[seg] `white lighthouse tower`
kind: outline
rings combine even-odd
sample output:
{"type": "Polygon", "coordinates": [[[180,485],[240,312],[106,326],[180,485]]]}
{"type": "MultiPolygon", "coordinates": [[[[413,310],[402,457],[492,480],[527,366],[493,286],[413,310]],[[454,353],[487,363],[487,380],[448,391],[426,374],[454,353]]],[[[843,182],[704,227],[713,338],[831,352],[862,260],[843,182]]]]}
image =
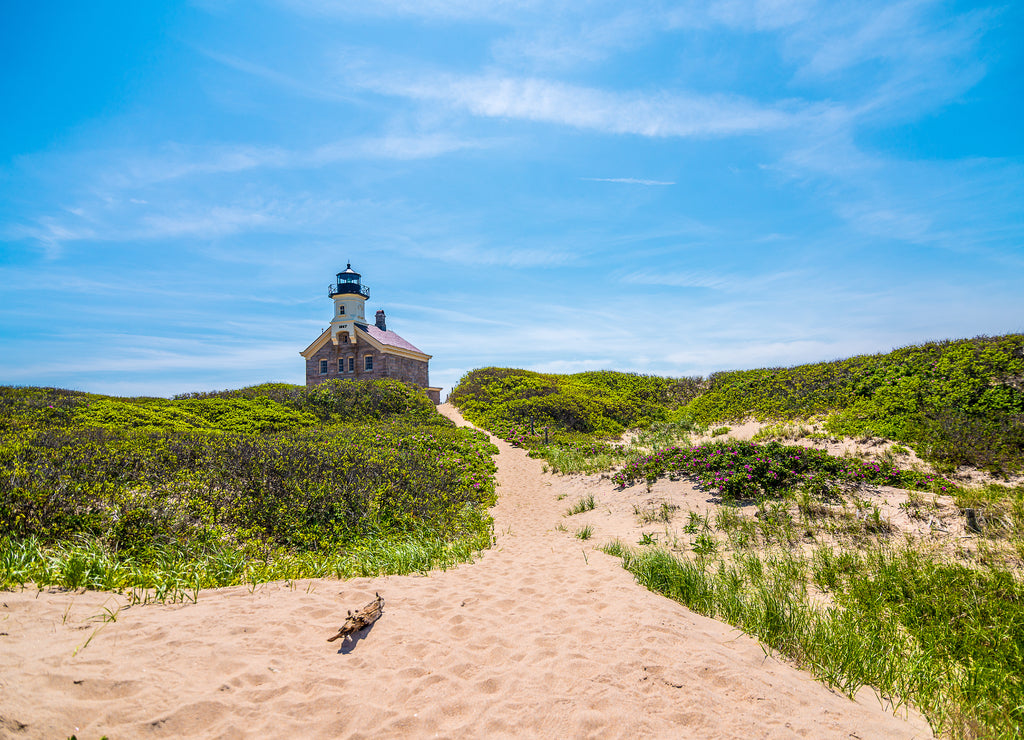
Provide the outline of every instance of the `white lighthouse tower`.
{"type": "Polygon", "coordinates": [[[336,283],[330,285],[328,294],[334,301],[334,315],[330,324],[330,337],[335,346],[346,342],[352,344],[356,344],[356,325],[365,330],[366,326],[365,311],[365,303],[369,296],[369,287],[361,284],[361,275],[353,270],[348,262],[346,269],[336,275],[336,283]]]}

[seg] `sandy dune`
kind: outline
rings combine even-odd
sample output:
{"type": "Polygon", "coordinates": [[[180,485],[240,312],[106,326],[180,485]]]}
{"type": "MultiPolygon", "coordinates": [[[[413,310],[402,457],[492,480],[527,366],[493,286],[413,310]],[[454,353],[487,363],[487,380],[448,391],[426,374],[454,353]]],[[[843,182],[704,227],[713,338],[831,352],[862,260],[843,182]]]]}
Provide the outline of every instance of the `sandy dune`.
{"type": "Polygon", "coordinates": [[[497,545],[475,562],[444,573],[345,581],[320,580],[203,591],[197,604],[123,607],[113,622],[99,620],[125,601],[108,593],[0,592],[0,737],[26,738],[233,737],[303,737],[888,738],[932,737],[923,719],[892,717],[870,696],[857,703],[827,690],[807,674],[766,656],[756,641],[639,587],[616,560],[595,550],[604,540],[583,541],[557,529],[573,492],[560,490],[571,481],[542,474],[541,463],[499,441],[499,503],[495,509],[497,545]],[[364,605],[378,591],[386,600],[383,617],[352,644],[328,643],[349,609],[364,605]]]}

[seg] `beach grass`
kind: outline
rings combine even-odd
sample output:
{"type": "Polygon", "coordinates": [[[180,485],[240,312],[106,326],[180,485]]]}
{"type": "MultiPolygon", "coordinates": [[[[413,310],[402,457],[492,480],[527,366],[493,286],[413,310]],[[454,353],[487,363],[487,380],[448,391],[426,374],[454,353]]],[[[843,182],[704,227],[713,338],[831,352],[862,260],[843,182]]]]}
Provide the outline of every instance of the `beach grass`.
{"type": "Polygon", "coordinates": [[[635,453],[630,447],[615,445],[599,441],[588,441],[574,444],[552,444],[540,446],[535,450],[531,450],[531,456],[543,459],[551,472],[563,474],[579,473],[590,474],[605,471],[630,459],[635,453]]]}
{"type": "Polygon", "coordinates": [[[130,594],[135,602],[195,601],[201,589],[311,578],[333,578],[372,577],[444,570],[473,560],[475,554],[491,545],[490,528],[484,527],[454,539],[442,533],[425,530],[389,540],[370,540],[327,551],[282,551],[266,557],[253,557],[234,547],[195,551],[169,547],[140,559],[113,551],[101,539],[83,539],[46,545],[35,539],[0,540],[0,590],[22,588],[26,586],[113,591],[130,594]]]}
{"type": "Polygon", "coordinates": [[[590,525],[585,525],[585,526],[577,530],[575,534],[577,538],[585,541],[590,539],[593,535],[593,527],[590,525]]]}
{"type": "Polygon", "coordinates": [[[687,477],[718,497],[714,513],[688,512],[680,531],[687,537],[660,544],[647,537],[638,549],[616,541],[605,547],[644,585],[708,616],[729,622],[850,696],[866,685],[893,705],[911,704],[923,713],[939,735],[955,738],[1018,738],[1024,730],[1024,590],[1021,555],[1024,520],[1024,487],[991,483],[967,489],[935,474],[901,470],[891,463],[832,457],[822,452],[772,443],[721,442],[689,448],[674,447],[638,458],[615,476],[621,487],[668,477],[687,477]],[[938,498],[944,496],[945,515],[963,522],[973,544],[968,552],[953,537],[918,539],[898,532],[875,502],[860,493],[867,485],[903,486],[907,497],[898,508],[917,521],[940,522],[938,498]]]}
{"type": "Polygon", "coordinates": [[[936,561],[911,548],[895,550],[880,546],[856,552],[817,548],[810,556],[794,551],[758,552],[750,549],[726,555],[707,550],[689,558],[658,547],[634,549],[616,541],[605,548],[646,587],[674,599],[700,613],[733,624],[829,684],[852,696],[863,686],[874,687],[885,700],[897,706],[908,702],[922,712],[940,735],[956,738],[1016,738],[1024,731],[1024,586],[1014,574],[996,565],[979,568],[936,561]]]}
{"type": "Polygon", "coordinates": [[[565,516],[572,516],[593,510],[596,506],[596,501],[594,496],[592,494],[582,497],[578,500],[565,512],[565,516]]]}

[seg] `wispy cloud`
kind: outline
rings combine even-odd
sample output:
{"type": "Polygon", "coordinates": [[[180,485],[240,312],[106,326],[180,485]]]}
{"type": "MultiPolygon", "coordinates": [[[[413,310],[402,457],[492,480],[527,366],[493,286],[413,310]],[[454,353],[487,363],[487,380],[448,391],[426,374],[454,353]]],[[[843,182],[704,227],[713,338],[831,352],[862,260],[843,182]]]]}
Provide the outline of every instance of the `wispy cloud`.
{"type": "Polygon", "coordinates": [[[700,342],[699,346],[683,348],[664,357],[665,361],[677,366],[685,373],[705,374],[719,370],[759,367],[789,366],[805,362],[819,362],[887,349],[884,345],[880,346],[877,339],[857,338],[828,341],[795,339],[791,341],[759,341],[747,336],[743,342],[700,342]]]}
{"type": "Polygon", "coordinates": [[[354,3],[347,0],[279,0],[280,4],[303,14],[325,17],[381,16],[391,18],[398,16],[406,16],[433,19],[456,20],[478,20],[505,21],[541,10],[551,10],[563,2],[552,0],[439,0],[368,0],[364,2],[354,3]]]}
{"type": "Polygon", "coordinates": [[[805,278],[806,274],[799,271],[791,271],[745,275],[709,273],[696,271],[668,272],[647,270],[634,272],[625,276],[623,282],[640,285],[655,285],[685,288],[699,288],[729,292],[758,290],[777,283],[805,278]]]}
{"type": "Polygon", "coordinates": [[[389,302],[388,306],[402,312],[406,312],[410,315],[424,315],[432,317],[430,324],[439,320],[456,324],[470,324],[485,325],[489,327],[503,327],[512,326],[515,322],[484,317],[465,309],[461,310],[444,309],[428,305],[397,302],[389,302]]]}
{"type": "Polygon", "coordinates": [[[308,149],[287,149],[275,146],[223,145],[190,146],[168,142],[155,151],[106,151],[93,162],[83,162],[80,167],[95,170],[91,175],[106,187],[129,188],[181,179],[235,173],[262,168],[269,169],[314,169],[348,161],[367,160],[406,160],[429,159],[464,150],[485,148],[495,145],[493,141],[457,137],[447,133],[430,132],[421,134],[397,134],[339,139],[308,149]]]}
{"type": "Polygon", "coordinates": [[[295,94],[314,99],[351,103],[355,103],[359,101],[352,96],[343,95],[325,84],[311,84],[308,79],[285,73],[279,70],[236,55],[228,54],[208,48],[198,48],[197,51],[213,61],[230,68],[259,78],[271,84],[288,90],[295,94]]]}
{"type": "Polygon", "coordinates": [[[22,224],[11,224],[6,228],[0,230],[0,236],[16,241],[27,240],[35,243],[40,246],[45,257],[49,260],[56,260],[62,256],[64,244],[73,241],[95,238],[97,233],[93,227],[81,223],[73,224],[65,223],[52,216],[40,216],[34,223],[22,224]]]}
{"type": "Polygon", "coordinates": [[[268,227],[282,221],[282,204],[271,202],[257,202],[210,205],[191,202],[165,204],[158,208],[150,208],[138,211],[138,204],[106,203],[84,205],[57,218],[49,216],[37,217],[33,223],[12,225],[0,231],[0,236],[17,241],[28,241],[41,245],[47,257],[53,259],[62,257],[65,245],[84,242],[145,242],[162,239],[193,238],[210,239],[268,227]]]}
{"type": "Polygon", "coordinates": [[[637,184],[651,186],[668,186],[677,184],[673,181],[662,181],[646,179],[628,178],[605,178],[581,177],[580,179],[584,181],[621,183],[628,184],[637,184]]]}
{"type": "MultiPolygon", "coordinates": [[[[65,246],[76,243],[114,243],[174,240],[180,242],[209,241],[243,234],[284,235],[301,233],[307,245],[313,236],[330,239],[336,249],[340,231],[346,235],[346,242],[354,238],[383,240],[394,248],[407,244],[406,253],[449,261],[463,261],[469,264],[557,264],[565,262],[569,255],[551,250],[515,250],[471,244],[453,246],[446,241],[435,251],[423,248],[421,230],[444,228],[430,223],[431,214],[420,214],[401,201],[348,200],[297,191],[275,197],[236,196],[224,193],[222,203],[208,203],[182,197],[148,205],[131,203],[129,199],[106,197],[89,199],[74,209],[64,209],[59,216],[37,216],[27,223],[0,225],[0,238],[35,243],[53,260],[63,255],[65,246]]],[[[256,254],[263,265],[281,258],[256,244],[249,247],[235,243],[225,251],[207,245],[205,257],[250,262],[256,254]]]]}
{"type": "Polygon", "coordinates": [[[1012,159],[965,158],[961,159],[914,160],[868,151],[857,146],[849,132],[841,132],[797,147],[767,168],[816,192],[821,201],[857,233],[876,238],[987,256],[1002,262],[1020,265],[1022,261],[993,246],[1006,244],[1007,240],[1024,239],[1024,225],[1011,214],[1018,213],[1023,192],[1021,182],[1024,167],[1012,159]]]}
{"type": "Polygon", "coordinates": [[[415,250],[420,257],[464,265],[522,267],[565,265],[575,260],[575,255],[559,249],[548,249],[511,245],[487,245],[476,243],[463,243],[452,245],[438,245],[415,250]]]}
{"type": "Polygon", "coordinates": [[[928,66],[958,57],[976,43],[987,20],[993,15],[989,12],[977,10],[955,16],[952,23],[947,16],[940,21],[929,17],[939,3],[928,0],[904,0],[894,3],[866,3],[835,12],[819,12],[811,23],[794,28],[791,38],[791,49],[806,59],[799,70],[802,75],[825,77],[873,61],[879,61],[925,72],[937,72],[928,66]]]}
{"type": "MultiPolygon", "coordinates": [[[[238,338],[219,338],[215,341],[177,340],[169,337],[125,335],[98,335],[92,340],[105,343],[106,351],[94,355],[84,351],[77,353],[79,357],[75,364],[75,373],[92,373],[115,374],[147,372],[158,366],[162,371],[175,370],[217,370],[229,367],[257,367],[280,366],[294,357],[297,351],[293,342],[264,342],[254,343],[238,338]]],[[[64,361],[44,362],[2,369],[7,380],[20,381],[67,374],[67,365],[64,361]]]]}
{"type": "Polygon", "coordinates": [[[600,370],[615,367],[618,361],[609,357],[579,360],[554,360],[533,364],[529,369],[539,372],[548,373],[576,373],[594,370],[600,370]]]}
{"type": "Polygon", "coordinates": [[[666,9],[658,20],[663,28],[674,29],[705,30],[717,27],[748,31],[772,31],[801,22],[812,13],[817,0],[696,0],[666,9]]]}
{"type": "Polygon", "coordinates": [[[255,210],[236,207],[214,207],[205,212],[147,216],[142,219],[142,233],[149,238],[161,238],[187,236],[217,237],[265,226],[270,223],[273,218],[272,214],[264,210],[255,210]]]}
{"type": "Polygon", "coordinates": [[[673,287],[698,288],[721,290],[736,286],[740,281],[738,277],[697,272],[667,273],[648,271],[640,271],[626,275],[623,279],[625,283],[644,285],[659,285],[673,287]]]}
{"type": "Polygon", "coordinates": [[[556,124],[614,134],[634,134],[649,137],[709,137],[757,133],[791,128],[830,113],[831,105],[808,106],[795,100],[768,106],[734,95],[703,95],[674,92],[618,92],[536,78],[523,78],[496,74],[474,75],[436,74],[377,74],[362,66],[350,66],[345,76],[347,83],[383,94],[441,103],[482,117],[505,118],[556,124]]]}
{"type": "Polygon", "coordinates": [[[525,68],[543,69],[549,73],[554,70],[579,68],[606,59],[614,54],[637,46],[661,29],[656,12],[638,5],[623,11],[613,7],[610,16],[595,15],[582,19],[570,14],[550,14],[544,23],[518,27],[509,35],[500,38],[492,44],[491,51],[495,60],[504,67],[512,69],[525,68]]]}

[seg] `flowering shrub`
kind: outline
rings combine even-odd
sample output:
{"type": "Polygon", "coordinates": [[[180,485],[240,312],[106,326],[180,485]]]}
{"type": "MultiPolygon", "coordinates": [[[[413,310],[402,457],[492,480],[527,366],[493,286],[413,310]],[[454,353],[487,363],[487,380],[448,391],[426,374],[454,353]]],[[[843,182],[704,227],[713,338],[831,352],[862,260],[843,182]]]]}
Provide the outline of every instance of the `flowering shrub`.
{"type": "Polygon", "coordinates": [[[526,430],[522,426],[514,425],[509,425],[500,436],[508,443],[516,447],[523,447],[527,446],[529,436],[526,430]]]}
{"type": "Polygon", "coordinates": [[[50,544],[85,536],[99,538],[113,549],[144,558],[168,548],[199,549],[227,544],[252,552],[328,550],[428,529],[444,541],[490,530],[485,508],[494,501],[492,446],[482,433],[455,426],[432,410],[444,423],[423,417],[416,396],[387,384],[380,388],[367,381],[366,394],[379,399],[374,420],[372,403],[349,401],[350,388],[318,391],[325,417],[336,419],[339,404],[361,417],[357,423],[318,422],[301,388],[295,387],[297,402],[281,391],[278,401],[246,394],[183,399],[120,399],[44,389],[0,388],[0,540],[33,537],[50,544]],[[412,398],[405,408],[391,401],[412,398]]]}
{"type": "Polygon", "coordinates": [[[642,479],[651,482],[665,476],[680,476],[695,479],[701,484],[716,491],[725,499],[752,498],[777,495],[783,491],[802,486],[820,495],[827,491],[826,480],[854,483],[868,483],[939,492],[952,492],[954,484],[936,475],[898,469],[890,464],[835,457],[823,451],[794,446],[786,446],[773,442],[763,445],[751,442],[718,442],[695,447],[670,447],[628,462],[612,479],[621,489],[642,479]]]}

